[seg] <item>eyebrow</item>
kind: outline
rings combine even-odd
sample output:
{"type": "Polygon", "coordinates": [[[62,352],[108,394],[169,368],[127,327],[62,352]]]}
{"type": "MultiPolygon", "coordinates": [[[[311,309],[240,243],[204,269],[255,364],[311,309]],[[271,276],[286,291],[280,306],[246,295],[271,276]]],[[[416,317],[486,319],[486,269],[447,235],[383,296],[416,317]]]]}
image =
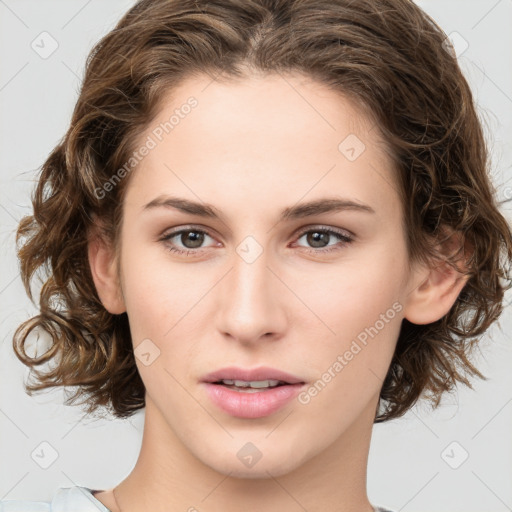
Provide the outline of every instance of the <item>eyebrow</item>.
{"type": "MultiPolygon", "coordinates": [[[[347,211],[358,211],[366,213],[376,213],[374,209],[366,204],[348,199],[327,197],[300,204],[285,208],[280,215],[280,221],[300,219],[330,212],[347,211]]],[[[202,217],[221,220],[223,215],[216,207],[210,204],[197,202],[183,198],[160,195],[148,203],[143,208],[144,211],[162,207],[167,208],[173,208],[182,212],[202,217]]]]}

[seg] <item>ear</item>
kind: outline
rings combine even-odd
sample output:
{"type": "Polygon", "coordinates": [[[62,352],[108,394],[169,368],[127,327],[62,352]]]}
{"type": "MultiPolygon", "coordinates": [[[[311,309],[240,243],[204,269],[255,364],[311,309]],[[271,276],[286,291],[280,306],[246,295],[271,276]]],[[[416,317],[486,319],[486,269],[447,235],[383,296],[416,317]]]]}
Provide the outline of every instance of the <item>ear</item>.
{"type": "Polygon", "coordinates": [[[115,251],[111,244],[106,241],[102,235],[95,219],[95,225],[90,231],[88,235],[88,258],[94,283],[99,297],[106,310],[113,314],[120,314],[125,312],[126,310],[117,273],[115,251]]]}
{"type": "Polygon", "coordinates": [[[468,280],[469,276],[462,273],[467,270],[466,261],[469,243],[464,245],[462,236],[452,231],[447,240],[436,247],[441,254],[452,254],[463,247],[463,257],[457,261],[458,271],[444,262],[429,266],[421,264],[416,276],[412,291],[408,294],[405,302],[404,317],[413,324],[423,325],[437,321],[447,314],[457,299],[468,280]]]}

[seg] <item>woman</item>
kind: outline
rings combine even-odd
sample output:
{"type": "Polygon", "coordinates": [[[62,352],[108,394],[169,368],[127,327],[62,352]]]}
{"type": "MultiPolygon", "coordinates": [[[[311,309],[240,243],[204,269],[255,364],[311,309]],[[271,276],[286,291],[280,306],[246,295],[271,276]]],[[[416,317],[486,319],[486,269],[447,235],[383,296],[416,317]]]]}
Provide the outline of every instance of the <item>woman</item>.
{"type": "Polygon", "coordinates": [[[77,386],[89,413],[104,405],[121,419],[145,407],[144,435],[139,458],[131,473],[113,489],[61,488],[44,510],[105,510],[127,512],[147,510],[304,510],[385,511],[367,500],[366,467],[373,424],[402,416],[423,395],[435,404],[459,382],[470,385],[468,377],[482,375],[468,359],[470,350],[502,311],[507,265],[512,259],[512,234],[496,203],[489,177],[486,147],[470,90],[440,28],[416,5],[406,0],[357,1],[273,0],[234,1],[142,0],[93,48],[69,130],[43,166],[34,201],[34,215],[22,220],[18,232],[22,276],[29,296],[32,274],[46,262],[51,270],[40,297],[41,314],[20,326],[14,337],[15,354],[29,366],[60,358],[28,392],[55,386],[77,386]],[[55,344],[43,355],[31,360],[23,344],[34,328],[48,330],[55,344]]]}

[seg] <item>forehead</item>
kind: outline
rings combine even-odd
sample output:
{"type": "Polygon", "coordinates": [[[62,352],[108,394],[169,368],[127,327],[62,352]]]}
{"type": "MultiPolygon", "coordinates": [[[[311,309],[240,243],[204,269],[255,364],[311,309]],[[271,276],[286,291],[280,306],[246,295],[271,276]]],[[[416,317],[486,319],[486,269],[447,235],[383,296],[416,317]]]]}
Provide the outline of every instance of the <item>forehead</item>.
{"type": "MultiPolygon", "coordinates": [[[[310,121],[307,125],[295,125],[296,129],[302,131],[338,131],[342,128],[350,132],[370,132],[375,126],[375,122],[370,117],[369,112],[339,91],[332,90],[326,85],[298,72],[292,73],[280,73],[256,74],[242,78],[226,77],[216,77],[200,74],[193,75],[185,79],[176,87],[162,95],[159,105],[158,121],[165,122],[173,112],[185,107],[191,96],[198,102],[192,113],[200,112],[202,125],[207,128],[206,123],[212,123],[218,128],[210,135],[215,136],[221,126],[225,130],[231,127],[248,131],[256,124],[268,133],[275,131],[279,133],[286,127],[286,133],[290,133],[294,121],[310,121]]],[[[180,122],[185,119],[180,115],[180,122]]]]}
{"type": "MultiPolygon", "coordinates": [[[[140,145],[151,139],[153,147],[139,164],[134,178],[135,186],[129,189],[127,197],[151,200],[158,189],[177,190],[196,200],[203,195],[216,194],[221,201],[223,194],[231,200],[241,193],[263,194],[271,200],[280,191],[297,200],[306,194],[312,196],[335,190],[360,195],[363,201],[386,201],[383,186],[391,186],[390,194],[397,193],[391,163],[374,121],[345,96],[310,78],[297,74],[272,74],[241,79],[215,80],[208,76],[195,76],[185,80],[162,97],[157,114],[140,139],[140,145]],[[373,193],[368,184],[368,180],[373,180],[373,193]]],[[[209,196],[206,202],[213,202],[209,196]]]]}

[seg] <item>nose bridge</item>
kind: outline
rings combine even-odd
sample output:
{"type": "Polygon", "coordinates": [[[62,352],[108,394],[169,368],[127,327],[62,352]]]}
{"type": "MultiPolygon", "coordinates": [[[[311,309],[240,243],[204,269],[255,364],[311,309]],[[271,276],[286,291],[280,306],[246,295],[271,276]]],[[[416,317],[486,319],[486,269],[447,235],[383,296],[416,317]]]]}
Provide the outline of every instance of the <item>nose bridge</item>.
{"type": "Polygon", "coordinates": [[[249,340],[258,338],[264,334],[274,332],[280,329],[278,322],[281,310],[279,304],[280,291],[275,287],[279,286],[279,281],[268,267],[272,265],[268,252],[254,239],[247,237],[236,249],[232,261],[232,269],[225,280],[223,297],[221,305],[220,329],[236,338],[249,340]]]}
{"type": "Polygon", "coordinates": [[[261,246],[257,247],[255,242],[249,240],[241,243],[236,250],[236,254],[233,258],[233,268],[230,278],[230,286],[231,294],[236,300],[236,304],[242,309],[247,308],[252,311],[270,305],[272,295],[271,290],[274,285],[274,277],[268,266],[270,262],[268,260],[268,251],[264,251],[261,246]]]}

